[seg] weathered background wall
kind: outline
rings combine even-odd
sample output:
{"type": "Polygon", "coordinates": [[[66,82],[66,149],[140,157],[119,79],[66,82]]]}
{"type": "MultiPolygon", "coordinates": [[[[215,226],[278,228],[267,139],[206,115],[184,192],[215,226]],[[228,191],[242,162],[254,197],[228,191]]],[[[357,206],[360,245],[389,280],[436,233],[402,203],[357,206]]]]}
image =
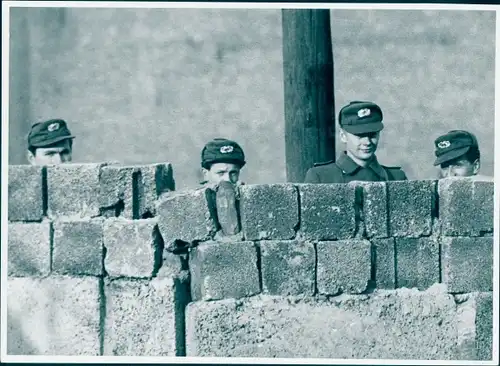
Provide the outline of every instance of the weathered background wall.
{"type": "MultiPolygon", "coordinates": [[[[285,182],[281,17],[279,10],[19,8],[11,10],[11,41],[9,163],[15,164],[25,163],[25,137],[32,122],[53,117],[67,118],[76,136],[74,156],[75,162],[119,161],[125,164],[148,163],[167,160],[177,167],[176,176],[179,188],[196,185],[199,177],[199,154],[205,142],[214,137],[223,136],[240,141],[248,156],[248,164],[242,178],[249,183],[285,182]]],[[[335,64],[335,100],[337,108],[354,99],[376,100],[384,110],[387,127],[383,135],[378,156],[387,165],[401,165],[411,179],[435,178],[432,141],[438,135],[451,129],[464,128],[476,133],[481,145],[483,174],[493,175],[495,12],[463,11],[333,10],[331,23],[335,64]]]]}
{"type": "Polygon", "coordinates": [[[320,185],[292,184],[246,185],[237,193],[227,188],[174,191],[171,164],[128,166],[105,164],[74,164],[52,167],[9,166],[8,289],[8,354],[195,356],[300,357],[422,359],[492,359],[493,182],[468,178],[457,179],[320,185]]]}

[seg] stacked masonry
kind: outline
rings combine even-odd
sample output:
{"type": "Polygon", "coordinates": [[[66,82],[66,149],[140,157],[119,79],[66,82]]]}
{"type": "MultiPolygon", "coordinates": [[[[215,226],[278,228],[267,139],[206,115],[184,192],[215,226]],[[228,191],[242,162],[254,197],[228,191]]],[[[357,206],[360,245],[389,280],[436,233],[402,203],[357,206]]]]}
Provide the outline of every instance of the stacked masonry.
{"type": "Polygon", "coordinates": [[[224,184],[215,192],[209,189],[161,194],[174,188],[170,166],[125,167],[100,165],[72,165],[47,169],[11,166],[9,173],[9,354],[71,354],[290,357],[453,359],[491,359],[493,224],[493,182],[470,179],[317,185],[281,184],[243,186],[238,193],[224,184]]]}

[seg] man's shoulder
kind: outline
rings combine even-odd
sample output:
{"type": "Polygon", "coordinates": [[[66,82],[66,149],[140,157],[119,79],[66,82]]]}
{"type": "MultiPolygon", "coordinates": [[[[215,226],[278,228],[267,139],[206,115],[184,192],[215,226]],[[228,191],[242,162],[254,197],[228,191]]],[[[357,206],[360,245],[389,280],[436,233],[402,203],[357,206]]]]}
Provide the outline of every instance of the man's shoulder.
{"type": "Polygon", "coordinates": [[[381,165],[384,169],[390,173],[394,178],[394,180],[403,180],[407,179],[407,177],[401,166],[395,166],[381,165]]]}
{"type": "Polygon", "coordinates": [[[331,161],[314,163],[312,168],[309,169],[306,180],[306,183],[310,182],[321,183],[329,183],[338,181],[342,175],[342,171],[335,161],[331,161]]]}

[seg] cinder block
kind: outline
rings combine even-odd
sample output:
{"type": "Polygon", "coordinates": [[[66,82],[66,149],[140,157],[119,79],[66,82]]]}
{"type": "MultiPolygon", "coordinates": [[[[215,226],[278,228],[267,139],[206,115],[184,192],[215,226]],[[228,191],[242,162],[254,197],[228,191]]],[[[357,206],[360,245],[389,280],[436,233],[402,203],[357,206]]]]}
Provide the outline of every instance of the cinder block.
{"type": "Polygon", "coordinates": [[[52,218],[58,218],[64,216],[66,219],[87,218],[99,216],[100,212],[99,198],[100,194],[99,175],[102,164],[63,164],[56,166],[47,166],[48,216],[52,218]]]}
{"type": "Polygon", "coordinates": [[[472,238],[462,237],[447,237],[441,239],[442,249],[441,261],[442,279],[443,283],[447,284],[449,292],[455,293],[460,292],[492,291],[493,287],[492,279],[493,275],[493,237],[476,237],[472,238]]]}
{"type": "Polygon", "coordinates": [[[43,168],[38,166],[24,165],[9,165],[8,172],[8,217],[9,221],[41,221],[44,214],[43,209],[43,168]]]}
{"type": "Polygon", "coordinates": [[[222,181],[218,184],[217,188],[215,202],[216,200],[216,210],[217,220],[223,235],[230,236],[238,234],[241,230],[239,215],[239,190],[233,183],[222,181]]]}
{"type": "Polygon", "coordinates": [[[401,237],[414,237],[427,236],[431,234],[432,226],[432,219],[433,197],[435,193],[435,181],[426,180],[420,181],[395,181],[387,182],[388,192],[389,214],[389,230],[390,236],[401,237]]]}
{"type": "Polygon", "coordinates": [[[156,201],[163,193],[173,191],[175,190],[175,184],[172,165],[169,163],[156,164],[142,165],[138,171],[136,185],[137,183],[137,203],[137,218],[144,218],[148,216],[154,216],[157,214],[156,209],[156,201]]]}
{"type": "Polygon", "coordinates": [[[372,239],[371,241],[374,247],[375,255],[375,272],[376,287],[382,289],[395,289],[395,283],[396,277],[395,268],[395,263],[396,259],[395,254],[395,242],[394,238],[387,238],[385,239],[372,239]]]}
{"type": "Polygon", "coordinates": [[[186,242],[205,241],[211,238],[215,233],[216,229],[216,225],[210,213],[206,196],[211,190],[207,188],[202,189],[174,192],[161,196],[157,204],[158,226],[166,246],[169,246],[177,240],[186,242]]]}
{"type": "Polygon", "coordinates": [[[441,228],[443,235],[454,236],[477,236],[487,232],[493,232],[494,198],[494,182],[487,180],[478,180],[470,178],[447,178],[439,181],[439,215],[442,226],[441,228]]]}
{"type": "Polygon", "coordinates": [[[240,187],[241,196],[240,203],[240,207],[242,226],[244,234],[246,240],[279,239],[293,239],[296,233],[295,229],[299,221],[297,188],[290,184],[271,184],[267,185],[247,185],[240,187]]]}
{"type": "Polygon", "coordinates": [[[353,182],[349,184],[356,184],[362,188],[363,206],[363,219],[365,227],[365,233],[367,238],[384,238],[389,236],[388,230],[387,193],[387,187],[385,182],[353,182]]]}
{"type": "Polygon", "coordinates": [[[356,231],[355,208],[355,186],[350,184],[299,184],[301,222],[300,233],[301,237],[307,240],[326,240],[345,239],[354,237],[356,231]]]}
{"type": "Polygon", "coordinates": [[[322,294],[334,295],[340,292],[349,293],[360,293],[366,290],[369,281],[371,277],[371,243],[366,240],[339,240],[341,241],[321,242],[317,243],[317,284],[318,292],[322,294]]]}
{"type": "Polygon", "coordinates": [[[57,221],[53,223],[54,232],[53,241],[53,271],[59,274],[92,275],[97,276],[103,275],[103,220],[98,219],[92,220],[66,221],[57,221]]]}
{"type": "Polygon", "coordinates": [[[132,167],[114,166],[106,166],[101,168],[99,203],[102,213],[108,216],[122,217],[130,219],[134,218],[133,215],[133,179],[136,168],[132,167]]]}
{"type": "Polygon", "coordinates": [[[421,290],[426,289],[436,283],[439,283],[439,243],[436,238],[396,238],[396,282],[398,289],[403,287],[410,288],[416,287],[421,290]]]}
{"type": "Polygon", "coordinates": [[[8,276],[44,276],[50,273],[51,224],[47,222],[41,223],[8,223],[8,276]]]}
{"type": "Polygon", "coordinates": [[[475,321],[476,327],[476,339],[477,359],[482,360],[492,360],[493,358],[492,348],[493,342],[493,292],[482,292],[474,294],[476,313],[475,321]]]}
{"type": "Polygon", "coordinates": [[[313,244],[308,242],[288,241],[260,241],[263,291],[268,294],[285,296],[302,294],[313,295],[315,282],[315,252],[313,244]]]}
{"type": "Polygon", "coordinates": [[[189,267],[191,271],[191,295],[193,301],[204,300],[217,300],[225,298],[239,298],[247,296],[251,296],[260,292],[258,268],[257,265],[257,251],[252,242],[223,243],[213,242],[208,242],[200,245],[193,249],[190,255],[189,262],[189,267]]]}
{"type": "Polygon", "coordinates": [[[112,277],[150,277],[156,272],[160,264],[163,250],[163,241],[159,233],[156,219],[129,220],[125,219],[114,218],[105,220],[104,225],[104,246],[106,249],[106,254],[104,262],[105,269],[107,274],[112,277]]]}
{"type": "Polygon", "coordinates": [[[150,280],[129,280],[123,279],[107,280],[105,288],[106,300],[106,316],[104,336],[104,355],[121,356],[176,356],[176,338],[174,282],[171,278],[156,279],[150,280]]]}
{"type": "Polygon", "coordinates": [[[395,359],[440,360],[455,360],[459,354],[457,330],[457,308],[453,297],[440,288],[427,291],[403,289],[388,291],[380,290],[368,295],[345,295],[324,300],[307,297],[257,296],[239,300],[229,299],[218,301],[189,303],[186,313],[186,333],[187,357],[255,357],[278,358],[395,359]]]}
{"type": "Polygon", "coordinates": [[[88,277],[81,278],[51,277],[41,278],[16,278],[8,277],[7,283],[7,354],[14,355],[98,356],[100,352],[100,312],[99,279],[88,277]]]}

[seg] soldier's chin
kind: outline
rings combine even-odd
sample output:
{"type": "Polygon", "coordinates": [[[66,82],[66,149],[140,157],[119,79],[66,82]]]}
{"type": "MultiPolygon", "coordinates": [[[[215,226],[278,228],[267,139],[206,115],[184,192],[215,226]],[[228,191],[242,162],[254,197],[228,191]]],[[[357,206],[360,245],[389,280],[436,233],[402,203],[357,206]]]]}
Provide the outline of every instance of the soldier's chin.
{"type": "Polygon", "coordinates": [[[364,152],[360,151],[358,157],[363,160],[368,160],[372,158],[374,154],[374,151],[366,152],[364,152]]]}

